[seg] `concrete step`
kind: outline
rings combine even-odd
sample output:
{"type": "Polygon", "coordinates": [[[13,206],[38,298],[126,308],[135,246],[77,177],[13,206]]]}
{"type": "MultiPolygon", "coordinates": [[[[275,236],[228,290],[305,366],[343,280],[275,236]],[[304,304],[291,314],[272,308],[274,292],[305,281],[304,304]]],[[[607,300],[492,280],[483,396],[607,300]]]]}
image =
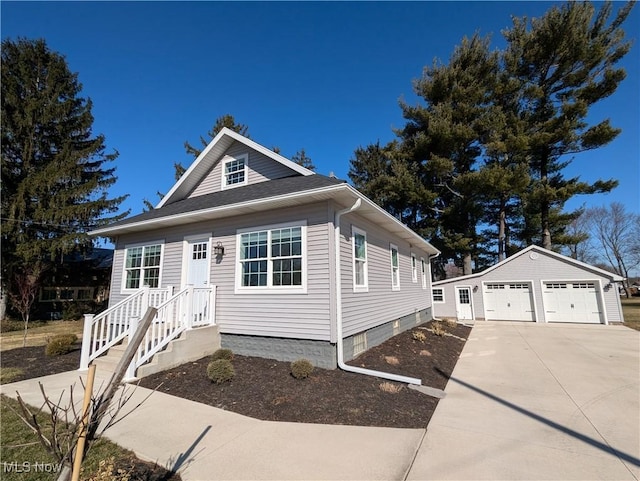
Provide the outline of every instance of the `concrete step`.
{"type": "Polygon", "coordinates": [[[139,367],[136,373],[136,377],[140,378],[165,370],[175,367],[188,362],[197,360],[211,354],[221,347],[221,339],[217,326],[207,326],[184,331],[179,338],[173,341],[162,351],[158,353],[147,363],[139,367]]]}
{"type": "MultiPolygon", "coordinates": [[[[207,326],[183,331],[180,336],[172,341],[161,351],[155,354],[150,361],[139,367],[136,373],[137,379],[193,361],[211,354],[221,347],[221,341],[217,326],[207,326]]],[[[96,369],[103,373],[114,372],[128,344],[127,339],[121,344],[114,346],[104,355],[95,359],[96,369]]]]}

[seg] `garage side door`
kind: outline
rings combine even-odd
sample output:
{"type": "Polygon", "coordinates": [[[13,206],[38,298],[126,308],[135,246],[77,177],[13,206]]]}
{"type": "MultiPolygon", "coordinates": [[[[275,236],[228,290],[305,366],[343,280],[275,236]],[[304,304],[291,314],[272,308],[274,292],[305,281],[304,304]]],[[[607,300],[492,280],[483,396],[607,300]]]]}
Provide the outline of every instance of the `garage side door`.
{"type": "Polygon", "coordinates": [[[598,284],[591,281],[574,281],[572,282],[543,282],[543,303],[547,322],[601,323],[603,320],[603,313],[600,305],[598,293],[598,284]]]}
{"type": "Polygon", "coordinates": [[[526,282],[513,282],[509,283],[486,283],[483,287],[483,297],[485,309],[485,316],[487,320],[505,320],[528,321],[535,321],[535,316],[533,306],[532,291],[532,287],[530,283],[526,282]]]}

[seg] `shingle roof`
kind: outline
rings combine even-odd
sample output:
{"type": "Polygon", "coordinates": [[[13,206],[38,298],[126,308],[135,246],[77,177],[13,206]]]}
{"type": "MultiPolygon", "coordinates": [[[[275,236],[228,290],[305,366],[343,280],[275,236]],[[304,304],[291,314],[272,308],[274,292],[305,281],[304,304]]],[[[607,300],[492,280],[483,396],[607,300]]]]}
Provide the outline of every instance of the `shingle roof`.
{"type": "Polygon", "coordinates": [[[300,175],[272,180],[221,191],[181,200],[147,212],[124,219],[108,226],[110,228],[192,212],[207,209],[232,205],[240,203],[253,201],[332,186],[345,183],[346,181],[316,174],[307,176],[300,175]]]}

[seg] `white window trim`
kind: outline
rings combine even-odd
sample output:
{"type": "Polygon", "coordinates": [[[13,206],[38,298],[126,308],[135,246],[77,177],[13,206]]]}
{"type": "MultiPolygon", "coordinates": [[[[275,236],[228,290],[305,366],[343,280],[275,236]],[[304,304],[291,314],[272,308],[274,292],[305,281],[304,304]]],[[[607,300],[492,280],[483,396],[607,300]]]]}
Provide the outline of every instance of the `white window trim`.
{"type": "Polygon", "coordinates": [[[390,244],[389,251],[390,256],[391,278],[392,291],[399,291],[401,286],[400,279],[400,253],[398,247],[394,244],[390,244]],[[397,285],[395,284],[396,276],[394,275],[393,254],[394,249],[396,251],[398,264],[397,268],[397,285]]]}
{"type": "Polygon", "coordinates": [[[435,305],[435,303],[444,304],[446,300],[445,297],[445,289],[442,287],[432,287],[432,301],[435,305]],[[442,299],[441,301],[435,300],[434,293],[433,291],[437,289],[442,291],[442,299]]]}
{"type": "Polygon", "coordinates": [[[123,251],[121,286],[120,292],[123,294],[130,294],[139,291],[144,285],[142,284],[143,280],[143,275],[140,281],[141,284],[139,288],[126,288],[127,270],[126,265],[127,253],[128,249],[156,245],[160,245],[161,249],[160,254],[160,262],[159,271],[158,288],[162,287],[162,281],[165,247],[165,240],[153,240],[153,241],[133,243],[131,244],[125,244],[123,251]]]}
{"type": "Polygon", "coordinates": [[[427,288],[427,276],[426,271],[427,273],[427,264],[423,256],[422,258],[421,256],[420,261],[421,279],[422,285],[422,289],[426,290],[427,288]]]}
{"type": "MultiPolygon", "coordinates": [[[[235,277],[235,285],[234,294],[307,294],[308,259],[307,252],[307,223],[304,219],[303,221],[298,221],[239,229],[236,230],[235,277]],[[302,253],[302,286],[275,286],[269,285],[272,281],[272,263],[268,261],[267,268],[267,286],[242,286],[242,266],[240,258],[241,246],[241,235],[248,233],[266,230],[269,231],[289,227],[301,227],[302,253]]],[[[271,245],[269,240],[268,249],[271,245]]]]}
{"type": "Polygon", "coordinates": [[[368,283],[368,265],[369,247],[367,241],[367,235],[365,231],[354,226],[352,226],[352,237],[351,248],[352,256],[353,278],[353,292],[368,292],[369,288],[368,283]],[[364,285],[356,285],[356,268],[355,245],[355,238],[356,234],[364,236],[365,244],[364,273],[364,285]]]}
{"type": "Polygon", "coordinates": [[[199,235],[191,235],[183,237],[181,280],[181,286],[183,287],[187,286],[188,264],[191,254],[190,243],[198,241],[207,241],[208,243],[207,257],[209,260],[209,269],[211,269],[212,257],[211,259],[213,241],[213,237],[211,233],[206,233],[199,235]]]}
{"type": "Polygon", "coordinates": [[[236,156],[231,156],[227,155],[222,159],[221,164],[221,188],[222,190],[234,188],[246,185],[248,184],[248,179],[249,171],[248,167],[249,161],[248,154],[244,153],[236,156]],[[226,165],[231,162],[243,159],[244,161],[244,181],[239,183],[231,184],[227,184],[226,165]]]}
{"type": "Polygon", "coordinates": [[[411,260],[412,278],[412,282],[417,284],[418,280],[418,269],[417,258],[415,254],[411,252],[411,260]]]}

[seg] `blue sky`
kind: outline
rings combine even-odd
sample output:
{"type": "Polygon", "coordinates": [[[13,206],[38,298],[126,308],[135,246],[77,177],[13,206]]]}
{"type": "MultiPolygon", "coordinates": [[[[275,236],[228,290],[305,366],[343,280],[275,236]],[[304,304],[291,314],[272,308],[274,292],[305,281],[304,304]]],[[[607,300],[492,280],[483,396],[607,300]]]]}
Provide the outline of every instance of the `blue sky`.
{"type": "MultiPolygon", "coordinates": [[[[194,143],[211,128],[216,118],[229,112],[240,122],[248,125],[251,138],[268,147],[278,146],[287,158],[303,147],[321,173],[348,179],[349,162],[355,149],[380,140],[383,144],[395,137],[390,129],[404,125],[398,99],[416,103],[411,84],[436,57],[445,63],[462,37],[476,32],[492,35],[494,49],[504,46],[500,31],[511,25],[511,15],[539,17],[554,3],[546,2],[278,2],[1,2],[1,37],[44,38],[52,49],[65,55],[72,71],[78,72],[85,96],[93,99],[94,132],[105,134],[107,148],[120,151],[115,163],[118,180],[110,195],[131,194],[123,206],[134,214],[141,211],[144,197],[157,203],[156,191],[167,192],[174,183],[173,163],[179,161],[188,166],[192,159],[184,153],[184,140],[194,143]]],[[[609,117],[624,132],[608,147],[577,155],[565,175],[588,181],[617,178],[621,185],[611,194],[573,198],[566,206],[607,205],[614,201],[623,202],[629,211],[640,212],[639,171],[640,98],[639,55],[640,9],[636,6],[624,27],[629,37],[636,39],[632,50],[622,63],[629,74],[616,93],[591,110],[593,122],[609,117]]]]}

